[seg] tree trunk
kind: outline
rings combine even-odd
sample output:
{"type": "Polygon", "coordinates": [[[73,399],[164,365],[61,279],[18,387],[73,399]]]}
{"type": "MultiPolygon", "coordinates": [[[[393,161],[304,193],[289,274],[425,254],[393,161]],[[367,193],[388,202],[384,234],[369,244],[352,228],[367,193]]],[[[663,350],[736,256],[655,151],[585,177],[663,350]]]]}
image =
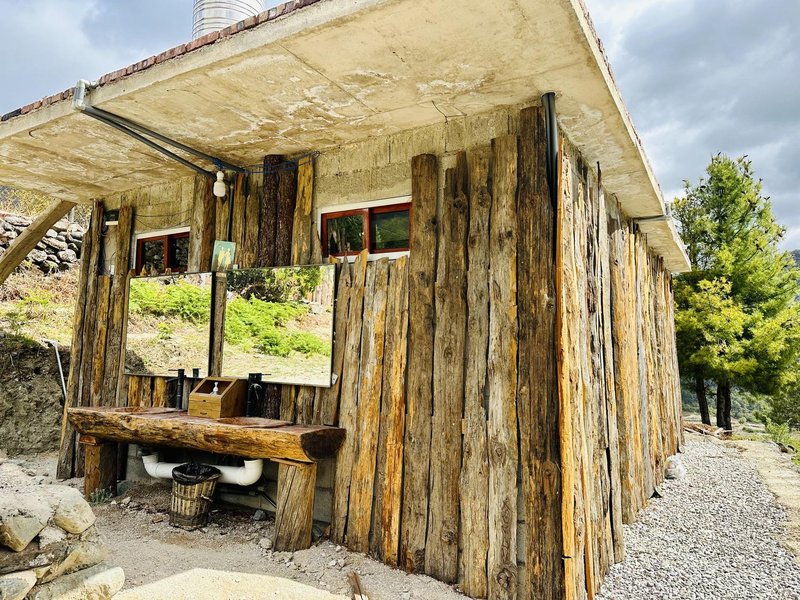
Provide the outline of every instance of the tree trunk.
{"type": "Polygon", "coordinates": [[[730,384],[726,382],[717,382],[716,411],[716,420],[717,426],[728,430],[732,430],[731,414],[730,384]]]}
{"type": "Polygon", "coordinates": [[[700,410],[702,424],[711,425],[708,402],[704,377],[699,373],[695,375],[695,391],[700,410]]]}

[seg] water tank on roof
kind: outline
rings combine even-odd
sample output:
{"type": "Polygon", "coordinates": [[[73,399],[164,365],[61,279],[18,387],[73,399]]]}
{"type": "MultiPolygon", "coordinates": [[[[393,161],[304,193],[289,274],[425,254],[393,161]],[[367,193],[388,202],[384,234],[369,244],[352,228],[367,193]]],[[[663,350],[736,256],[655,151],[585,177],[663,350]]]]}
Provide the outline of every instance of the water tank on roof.
{"type": "Polygon", "coordinates": [[[264,0],[195,0],[194,5],[192,35],[194,39],[215,31],[220,30],[259,13],[263,10],[264,0]]]}

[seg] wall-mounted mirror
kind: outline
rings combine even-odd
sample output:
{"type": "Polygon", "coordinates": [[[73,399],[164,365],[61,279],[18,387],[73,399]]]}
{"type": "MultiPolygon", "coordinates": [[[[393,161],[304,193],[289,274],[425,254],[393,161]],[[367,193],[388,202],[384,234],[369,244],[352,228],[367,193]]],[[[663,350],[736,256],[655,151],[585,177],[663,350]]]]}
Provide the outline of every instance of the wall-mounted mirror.
{"type": "Polygon", "coordinates": [[[135,277],[130,280],[125,358],[125,374],[175,376],[174,370],[183,368],[189,376],[194,368],[200,369],[200,376],[206,376],[208,368],[212,298],[212,273],[189,273],[147,277],[135,277]]]}
{"type": "Polygon", "coordinates": [[[331,387],[331,360],[333,341],[335,265],[244,269],[227,272],[227,287],[224,328],[225,332],[222,365],[223,376],[247,378],[250,373],[261,373],[264,381],[322,387],[331,387]]]}

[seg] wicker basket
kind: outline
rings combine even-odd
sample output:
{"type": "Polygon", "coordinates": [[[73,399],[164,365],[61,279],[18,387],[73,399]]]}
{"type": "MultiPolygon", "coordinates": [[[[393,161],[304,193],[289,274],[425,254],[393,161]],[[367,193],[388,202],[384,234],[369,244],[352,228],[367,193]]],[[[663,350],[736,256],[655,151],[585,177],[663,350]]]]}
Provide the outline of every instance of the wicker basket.
{"type": "Polygon", "coordinates": [[[222,474],[214,468],[214,473],[197,483],[183,483],[173,480],[169,521],[170,525],[189,530],[197,529],[208,524],[213,497],[217,482],[222,474]]]}

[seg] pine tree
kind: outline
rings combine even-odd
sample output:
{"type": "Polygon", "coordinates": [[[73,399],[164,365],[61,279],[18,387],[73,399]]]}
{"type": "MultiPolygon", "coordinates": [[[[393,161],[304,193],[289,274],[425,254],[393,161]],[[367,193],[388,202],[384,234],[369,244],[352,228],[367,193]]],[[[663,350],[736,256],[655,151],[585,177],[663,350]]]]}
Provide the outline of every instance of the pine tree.
{"type": "Polygon", "coordinates": [[[778,249],[785,231],[774,218],[769,197],[763,196],[761,181],[755,179],[750,161],[745,156],[735,160],[721,154],[713,157],[704,177],[695,186],[685,183],[685,197],[676,200],[673,206],[693,267],[691,272],[677,277],[675,283],[677,336],[682,373],[694,378],[704,422],[711,423],[705,395],[706,380],[715,380],[717,388],[717,426],[731,429],[730,404],[731,386],[748,391],[776,395],[793,383],[800,354],[800,306],[796,300],[800,275],[790,254],[778,249]]]}

